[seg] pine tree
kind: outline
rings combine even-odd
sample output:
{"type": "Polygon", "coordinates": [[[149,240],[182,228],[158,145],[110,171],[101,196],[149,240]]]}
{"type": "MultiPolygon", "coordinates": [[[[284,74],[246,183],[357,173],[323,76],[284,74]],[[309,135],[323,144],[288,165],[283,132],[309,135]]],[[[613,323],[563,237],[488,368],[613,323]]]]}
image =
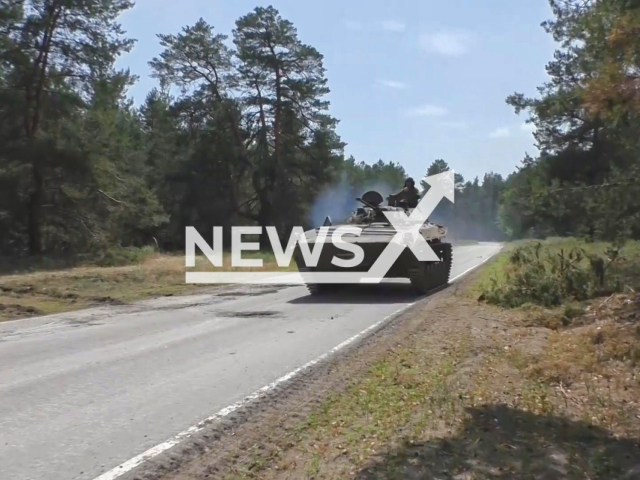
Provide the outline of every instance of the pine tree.
{"type": "Polygon", "coordinates": [[[22,131],[19,151],[14,151],[12,155],[21,163],[29,166],[29,191],[27,205],[29,248],[30,253],[41,253],[44,247],[42,238],[43,214],[54,166],[45,151],[51,147],[49,133],[55,126],[56,120],[69,113],[69,109],[88,100],[88,91],[97,77],[108,74],[118,55],[129,50],[133,44],[132,40],[124,38],[120,25],[115,21],[118,15],[134,4],[129,0],[27,0],[19,2],[4,3],[0,8],[4,46],[2,59],[6,88],[20,97],[16,99],[22,131]]]}
{"type": "MultiPolygon", "coordinates": [[[[279,188],[284,180],[292,187],[298,178],[300,184],[297,190],[306,188],[304,178],[309,177],[309,173],[325,170],[341,151],[342,145],[334,131],[336,121],[326,114],[330,103],[323,98],[329,91],[325,74],[322,55],[313,48],[301,42],[292,23],[282,18],[276,9],[258,7],[253,12],[237,20],[234,39],[240,64],[238,77],[243,93],[242,101],[246,108],[245,117],[255,139],[253,147],[254,168],[252,174],[252,185],[257,197],[259,206],[255,218],[260,226],[267,226],[279,222],[277,217],[287,218],[279,213],[276,206],[286,201],[291,202],[292,198],[283,195],[279,200],[278,195],[288,190],[279,188]],[[312,150],[325,149],[325,154],[314,158],[312,150]],[[327,147],[321,147],[319,141],[324,141],[327,147]]],[[[324,179],[316,174],[312,181],[322,183],[324,179]]]]}

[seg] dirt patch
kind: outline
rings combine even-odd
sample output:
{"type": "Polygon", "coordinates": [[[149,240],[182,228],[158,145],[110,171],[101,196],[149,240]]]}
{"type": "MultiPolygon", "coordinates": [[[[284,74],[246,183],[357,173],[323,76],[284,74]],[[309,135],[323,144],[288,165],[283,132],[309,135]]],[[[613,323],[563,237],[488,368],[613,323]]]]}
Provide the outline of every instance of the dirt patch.
{"type": "Polygon", "coordinates": [[[108,296],[103,296],[105,297],[90,297],[89,300],[97,304],[118,305],[125,305],[126,303],[121,300],[113,298],[108,296]]]}
{"type": "Polygon", "coordinates": [[[151,461],[128,476],[137,479],[321,479],[392,479],[567,478],[640,479],[640,449],[638,437],[640,413],[627,397],[624,413],[615,419],[626,418],[635,411],[639,418],[630,423],[591,418],[591,405],[566,400],[567,389],[530,373],[533,367],[549,355],[557,331],[536,326],[528,328],[522,312],[507,311],[477,303],[469,294],[477,273],[450,288],[432,296],[354,348],[335,357],[297,378],[276,392],[236,413],[232,418],[209,426],[199,435],[151,461]]]}
{"type": "Polygon", "coordinates": [[[0,315],[5,316],[12,318],[23,318],[38,315],[42,313],[35,307],[30,306],[26,306],[15,304],[0,304],[0,315]]]}

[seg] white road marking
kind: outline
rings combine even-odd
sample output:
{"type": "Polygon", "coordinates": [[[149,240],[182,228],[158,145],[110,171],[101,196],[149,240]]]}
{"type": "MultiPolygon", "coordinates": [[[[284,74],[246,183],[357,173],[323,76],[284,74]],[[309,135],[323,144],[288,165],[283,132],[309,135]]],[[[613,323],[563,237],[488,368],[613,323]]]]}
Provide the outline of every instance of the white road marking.
{"type": "MultiPolygon", "coordinates": [[[[246,405],[261,398],[281,384],[291,379],[302,372],[321,362],[392,319],[396,317],[416,304],[417,302],[408,304],[338,345],[326,353],[268,384],[235,403],[220,410],[199,423],[172,437],[168,440],[153,447],[95,478],[94,480],[113,480],[129,472],[146,461],[155,457],[202,430],[210,423],[222,419],[246,405]]],[[[483,264],[495,255],[495,252],[477,265],[472,267],[450,280],[450,284],[483,264]]]]}
{"type": "Polygon", "coordinates": [[[319,363],[388,321],[404,312],[417,302],[406,305],[378,322],[372,325],[338,345],[326,353],[283,376],[245,397],[240,401],[222,409],[204,420],[164,442],[155,446],[125,462],[111,470],[95,478],[94,480],[113,480],[130,471],[134,468],[174,446],[183,440],[197,433],[210,423],[223,418],[249,403],[261,398],[281,384],[291,379],[300,373],[319,363]]]}
{"type": "Polygon", "coordinates": [[[458,279],[462,277],[468,273],[479,267],[485,263],[494,256],[501,251],[501,247],[498,251],[492,254],[478,264],[466,270],[452,279],[449,280],[449,283],[452,283],[458,279]]]}

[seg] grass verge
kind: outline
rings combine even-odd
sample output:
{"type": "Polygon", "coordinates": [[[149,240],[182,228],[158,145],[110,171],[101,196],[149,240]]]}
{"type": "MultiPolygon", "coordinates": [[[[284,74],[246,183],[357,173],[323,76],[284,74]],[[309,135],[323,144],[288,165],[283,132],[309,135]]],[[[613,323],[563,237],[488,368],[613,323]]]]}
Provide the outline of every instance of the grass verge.
{"type": "MultiPolygon", "coordinates": [[[[212,286],[189,284],[184,283],[186,270],[184,256],[155,254],[142,256],[135,265],[112,267],[89,266],[0,276],[0,321],[39,315],[43,315],[81,309],[97,305],[112,305],[123,304],[154,297],[196,293],[212,286]]],[[[243,258],[263,258],[263,268],[247,269],[241,270],[281,271],[273,255],[245,252],[243,258]]],[[[196,268],[190,268],[189,271],[210,271],[214,268],[205,257],[196,257],[196,268]]],[[[224,256],[225,271],[233,271],[230,265],[230,256],[224,256]]]]}
{"type": "Polygon", "coordinates": [[[480,286],[481,299],[493,304],[509,308],[532,304],[548,307],[555,307],[570,302],[583,301],[616,292],[635,291],[640,287],[640,242],[628,242],[617,245],[605,243],[588,243],[570,238],[523,242],[512,246],[506,251],[502,253],[491,269],[487,270],[480,286]]]}
{"type": "MultiPolygon", "coordinates": [[[[228,467],[215,472],[222,479],[330,479],[389,480],[436,478],[446,479],[541,478],[596,479],[640,479],[640,296],[620,293],[585,301],[580,306],[570,303],[552,308],[528,305],[523,308],[508,309],[478,301],[471,295],[478,287],[468,281],[433,300],[420,312],[418,326],[362,374],[352,378],[347,387],[330,393],[325,400],[291,428],[282,429],[279,425],[261,425],[260,440],[253,439],[232,456],[228,467]],[[569,319],[559,324],[547,321],[550,316],[569,319]]],[[[494,274],[509,263],[502,258],[488,265],[488,271],[494,274]]],[[[474,275],[482,283],[488,274],[481,271],[474,275]]]]}

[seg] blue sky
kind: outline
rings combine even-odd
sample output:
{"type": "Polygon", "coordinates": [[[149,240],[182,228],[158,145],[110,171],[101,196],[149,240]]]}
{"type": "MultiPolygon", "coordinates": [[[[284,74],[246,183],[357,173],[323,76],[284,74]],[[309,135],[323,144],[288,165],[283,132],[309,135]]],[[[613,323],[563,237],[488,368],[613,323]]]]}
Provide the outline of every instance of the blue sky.
{"type": "Polygon", "coordinates": [[[330,89],[331,113],[340,120],[338,132],[347,144],[346,153],[370,164],[380,159],[401,163],[410,175],[420,179],[433,159],[442,158],[457,172],[469,179],[491,171],[506,175],[513,171],[526,153],[536,154],[531,130],[523,126],[526,116],[516,116],[504,100],[515,91],[535,96],[537,86],[546,80],[545,65],[552,58],[554,43],[539,25],[551,16],[547,0],[277,0],[269,2],[253,0],[138,0],[136,6],[122,17],[121,21],[128,35],[138,40],[134,50],[119,61],[118,67],[128,67],[141,78],[130,92],[139,103],[156,83],[149,76],[148,61],[160,52],[156,33],[177,33],[183,26],[194,24],[201,16],[220,32],[230,35],[236,19],[259,5],[272,5],[297,27],[300,39],[318,49],[324,55],[330,89]]]}

